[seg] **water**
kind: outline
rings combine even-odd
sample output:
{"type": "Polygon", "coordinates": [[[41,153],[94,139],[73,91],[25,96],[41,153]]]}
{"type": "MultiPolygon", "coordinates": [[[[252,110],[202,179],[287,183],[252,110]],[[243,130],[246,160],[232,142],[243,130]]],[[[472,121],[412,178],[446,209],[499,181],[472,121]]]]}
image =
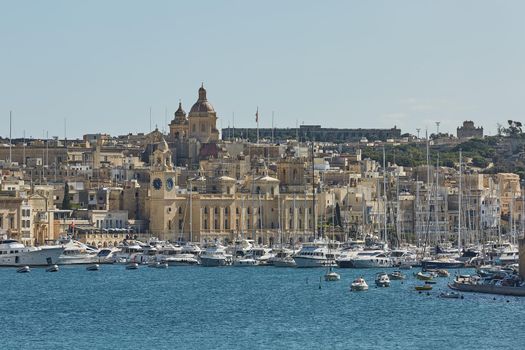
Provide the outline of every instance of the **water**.
{"type": "Polygon", "coordinates": [[[139,270],[128,270],[118,265],[102,265],[100,271],[90,272],[83,267],[62,267],[58,273],[47,273],[42,269],[33,269],[29,274],[18,274],[13,267],[0,269],[1,292],[0,332],[2,349],[262,349],[414,349],[522,349],[525,339],[523,328],[525,313],[525,298],[508,297],[467,293],[464,300],[441,299],[436,296],[446,289],[447,279],[440,278],[429,296],[415,291],[414,286],[421,283],[412,276],[412,271],[406,271],[408,278],[404,283],[393,281],[391,288],[375,288],[373,281],[376,270],[339,270],[341,282],[320,282],[324,269],[284,269],[269,267],[234,268],[172,267],[165,269],[154,269],[141,266],[139,270]],[[371,289],[366,292],[349,292],[351,280],[363,275],[371,289]]]}

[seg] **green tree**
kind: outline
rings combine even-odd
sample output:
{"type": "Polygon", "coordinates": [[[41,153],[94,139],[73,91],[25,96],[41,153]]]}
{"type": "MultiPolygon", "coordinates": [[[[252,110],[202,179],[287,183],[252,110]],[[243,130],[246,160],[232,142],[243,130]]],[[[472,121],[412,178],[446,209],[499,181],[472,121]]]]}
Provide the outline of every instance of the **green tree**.
{"type": "Polygon", "coordinates": [[[65,182],[64,191],[64,195],[62,203],[62,209],[65,210],[69,210],[71,209],[71,205],[69,195],[69,186],[67,181],[65,182]]]}

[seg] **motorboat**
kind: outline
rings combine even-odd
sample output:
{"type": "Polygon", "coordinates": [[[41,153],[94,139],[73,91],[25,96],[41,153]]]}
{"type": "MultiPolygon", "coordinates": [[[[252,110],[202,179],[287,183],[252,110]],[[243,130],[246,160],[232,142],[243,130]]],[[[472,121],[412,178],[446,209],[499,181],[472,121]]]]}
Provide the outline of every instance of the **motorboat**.
{"type": "Polygon", "coordinates": [[[392,263],[392,266],[398,267],[402,265],[409,265],[413,266],[418,264],[417,262],[417,258],[415,253],[411,251],[403,249],[397,249],[395,250],[391,250],[388,255],[392,263]]]}
{"type": "Polygon", "coordinates": [[[423,270],[434,269],[452,269],[461,268],[465,267],[465,262],[449,257],[444,256],[436,259],[425,259],[421,261],[421,265],[423,270]]]}
{"type": "Polygon", "coordinates": [[[59,270],[59,269],[58,265],[54,264],[56,265],[52,265],[47,268],[46,267],[46,272],[58,272],[59,270]]]}
{"type": "Polygon", "coordinates": [[[272,259],[274,256],[271,249],[263,247],[253,247],[246,253],[245,257],[247,258],[251,258],[257,261],[257,265],[271,265],[272,259]]]}
{"type": "Polygon", "coordinates": [[[158,251],[157,260],[158,261],[166,263],[171,266],[178,266],[199,265],[200,263],[196,255],[191,253],[185,253],[182,247],[177,245],[170,244],[164,244],[157,247],[158,251]]]}
{"type": "Polygon", "coordinates": [[[289,249],[283,248],[276,250],[274,248],[273,253],[276,253],[275,254],[270,260],[270,264],[276,267],[296,267],[296,265],[295,261],[293,257],[293,252],[289,249]]]}
{"type": "Polygon", "coordinates": [[[343,250],[336,260],[336,262],[339,268],[352,268],[353,266],[352,261],[357,257],[358,253],[363,251],[363,247],[361,246],[352,246],[352,247],[344,249],[343,250]]]}
{"type": "Polygon", "coordinates": [[[427,269],[426,272],[432,274],[433,276],[442,277],[449,277],[450,275],[450,273],[445,269],[427,269]]]}
{"type": "Polygon", "coordinates": [[[30,267],[28,266],[24,266],[20,267],[18,270],[17,268],[17,273],[26,273],[30,272],[30,267]]]}
{"type": "Polygon", "coordinates": [[[323,267],[336,266],[335,262],[336,258],[335,254],[331,252],[328,246],[328,242],[321,240],[317,240],[309,243],[304,243],[301,249],[294,257],[295,262],[298,268],[304,268],[323,267]]]}
{"type": "Polygon", "coordinates": [[[110,247],[108,248],[101,248],[97,254],[96,259],[96,263],[101,264],[111,264],[116,262],[118,258],[116,255],[121,252],[118,248],[114,247],[110,247]]]}
{"type": "Polygon", "coordinates": [[[423,284],[425,285],[421,285],[415,286],[415,290],[420,291],[428,291],[433,289],[432,285],[428,284],[423,284]]]}
{"type": "Polygon", "coordinates": [[[191,242],[186,242],[185,244],[181,246],[181,253],[184,254],[191,254],[197,257],[204,251],[196,244],[191,242]]]}
{"type": "Polygon", "coordinates": [[[155,267],[159,269],[164,269],[168,268],[169,265],[166,263],[161,262],[157,262],[156,266],[155,267]]]}
{"type": "Polygon", "coordinates": [[[141,260],[137,256],[142,256],[143,248],[138,242],[134,241],[125,241],[117,247],[119,250],[113,254],[115,262],[120,263],[136,262],[141,260]]]}
{"type": "Polygon", "coordinates": [[[389,287],[390,285],[390,280],[388,274],[384,272],[381,272],[376,274],[375,281],[376,286],[381,287],[389,287]]]}
{"type": "Polygon", "coordinates": [[[134,270],[139,268],[139,264],[135,262],[131,262],[133,263],[129,263],[126,265],[126,269],[129,270],[134,270]]]}
{"type": "Polygon", "coordinates": [[[59,265],[88,264],[98,262],[98,256],[99,251],[81,242],[71,239],[63,241],[64,246],[64,252],[60,256],[57,263],[59,265]]]}
{"type": "Polygon", "coordinates": [[[253,258],[254,257],[242,257],[238,258],[233,261],[233,266],[240,267],[244,267],[257,266],[259,265],[259,261],[253,258]]]}
{"type": "Polygon", "coordinates": [[[340,279],[340,275],[334,271],[333,272],[332,267],[329,267],[329,269],[327,273],[324,276],[325,281],[339,281],[340,279]]]}
{"type": "Polygon", "coordinates": [[[231,254],[227,254],[223,245],[212,245],[208,246],[205,250],[200,256],[202,266],[209,267],[226,266],[231,265],[233,260],[231,254]]]}
{"type": "Polygon", "coordinates": [[[441,298],[459,299],[459,298],[463,299],[463,295],[457,292],[443,292],[438,296],[441,298]]]}
{"type": "Polygon", "coordinates": [[[416,275],[416,277],[418,280],[429,281],[433,279],[434,277],[435,276],[431,273],[418,272],[416,275]]]}
{"type": "Polygon", "coordinates": [[[98,271],[100,268],[99,264],[93,264],[86,267],[87,272],[88,271],[98,271]]]}
{"type": "Polygon", "coordinates": [[[400,271],[396,270],[389,274],[388,275],[391,281],[392,280],[403,280],[407,277],[400,271]]]}
{"type": "Polygon", "coordinates": [[[363,277],[360,277],[356,279],[351,283],[351,290],[354,291],[364,291],[368,290],[368,286],[366,282],[363,277]]]}
{"type": "Polygon", "coordinates": [[[51,246],[27,247],[23,244],[11,239],[0,240],[0,266],[48,266],[57,263],[61,254],[63,253],[65,247],[59,246],[51,246]]]}
{"type": "Polygon", "coordinates": [[[368,251],[364,250],[366,251],[359,252],[356,257],[352,261],[352,267],[357,268],[371,268],[392,267],[392,261],[383,250],[378,250],[368,251]]]}

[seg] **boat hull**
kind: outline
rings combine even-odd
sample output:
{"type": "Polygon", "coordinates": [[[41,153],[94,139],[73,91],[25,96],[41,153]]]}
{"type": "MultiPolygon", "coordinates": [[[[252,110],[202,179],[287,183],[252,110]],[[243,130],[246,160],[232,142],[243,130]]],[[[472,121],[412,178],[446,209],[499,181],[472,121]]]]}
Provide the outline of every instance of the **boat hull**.
{"type": "Polygon", "coordinates": [[[63,253],[64,249],[63,247],[47,247],[45,248],[18,253],[8,254],[2,254],[0,257],[0,266],[47,266],[57,264],[59,260],[60,255],[63,253]]]}
{"type": "Polygon", "coordinates": [[[422,261],[421,263],[422,269],[452,269],[463,268],[465,267],[465,263],[460,261],[454,262],[450,262],[430,261],[422,261]]]}
{"type": "Polygon", "coordinates": [[[201,265],[205,267],[217,267],[231,265],[227,259],[225,258],[213,258],[205,257],[201,256],[201,265]]]}
{"type": "Polygon", "coordinates": [[[455,282],[451,284],[448,284],[449,288],[457,291],[468,292],[476,292],[481,293],[494,294],[514,296],[525,296],[525,287],[496,286],[494,285],[478,285],[474,284],[458,283],[455,282]]]}
{"type": "Polygon", "coordinates": [[[297,268],[311,268],[324,267],[328,267],[332,266],[333,267],[337,266],[336,264],[331,261],[327,259],[317,259],[301,257],[300,256],[298,257],[294,257],[294,260],[297,268]]]}

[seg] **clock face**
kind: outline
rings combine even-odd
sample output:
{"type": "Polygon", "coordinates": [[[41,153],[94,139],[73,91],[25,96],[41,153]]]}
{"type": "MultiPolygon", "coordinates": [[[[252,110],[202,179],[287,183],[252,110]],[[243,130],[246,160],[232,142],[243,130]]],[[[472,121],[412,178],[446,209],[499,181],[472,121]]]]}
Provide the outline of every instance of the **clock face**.
{"type": "Polygon", "coordinates": [[[162,185],[162,180],[159,178],[155,178],[153,181],[153,187],[157,190],[161,189],[162,185]]]}
{"type": "Polygon", "coordinates": [[[173,189],[174,185],[174,181],[170,176],[168,179],[167,177],[166,184],[166,188],[169,192],[170,191],[173,189]]]}

